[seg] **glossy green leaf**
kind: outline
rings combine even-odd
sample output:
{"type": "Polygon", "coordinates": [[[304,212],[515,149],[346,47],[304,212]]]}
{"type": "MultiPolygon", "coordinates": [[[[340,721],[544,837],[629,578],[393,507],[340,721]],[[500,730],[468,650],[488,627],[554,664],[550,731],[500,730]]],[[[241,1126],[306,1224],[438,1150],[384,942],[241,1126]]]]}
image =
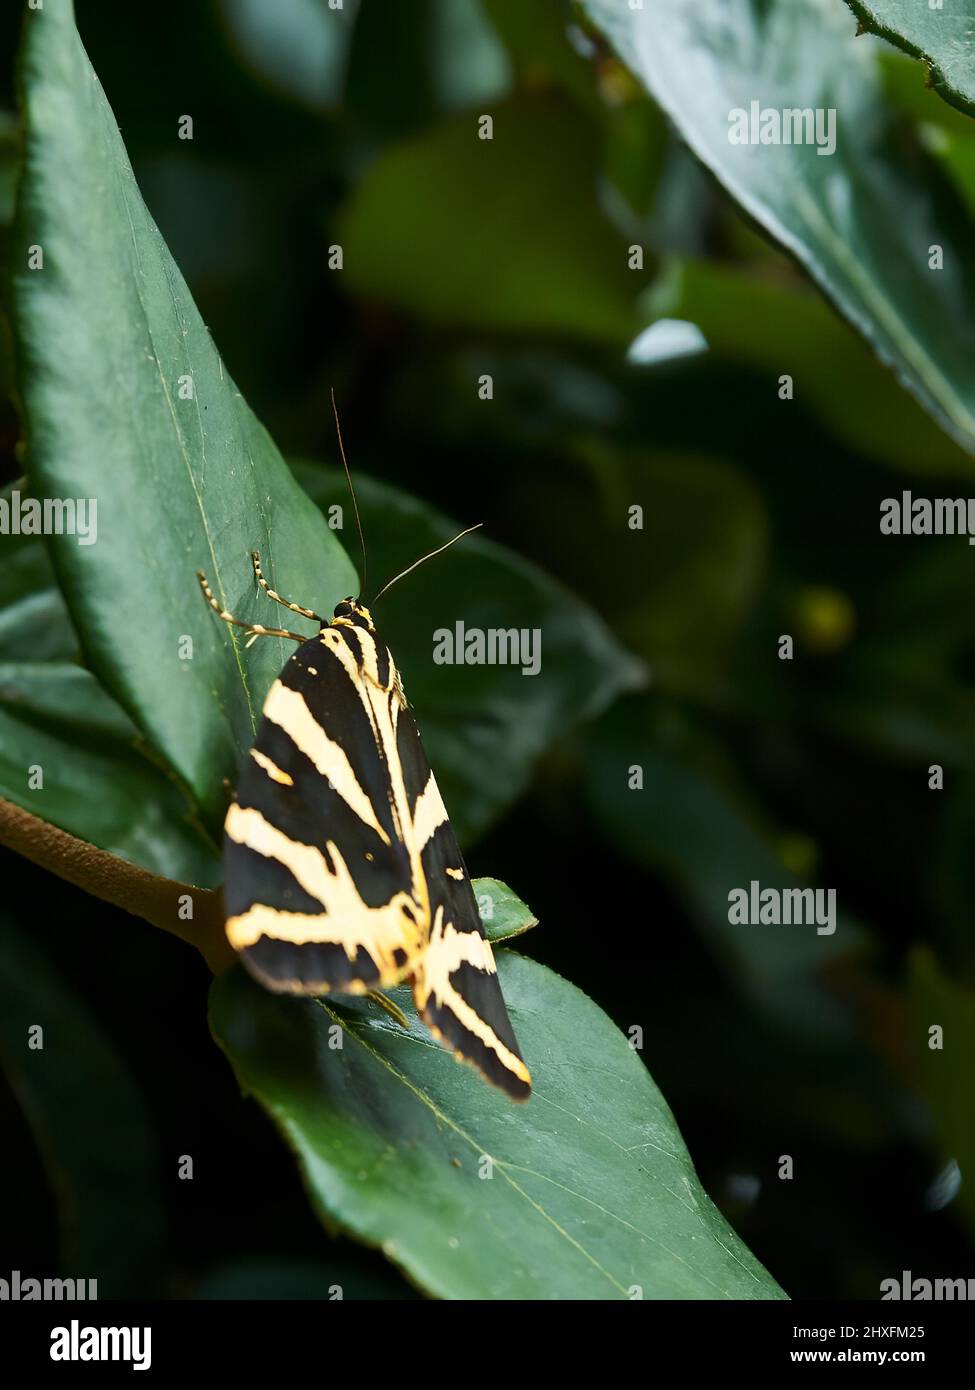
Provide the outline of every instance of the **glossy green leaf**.
{"type": "Polygon", "coordinates": [[[392,992],[412,1021],[408,1033],[367,1004],[342,1009],[315,1001],[288,1000],[263,991],[238,970],[213,982],[210,1025],[245,1090],[259,1100],[296,1154],[312,1203],[323,1219],[377,1246],[429,1294],[454,1299],[781,1298],[781,1291],[725,1222],[701,1187],[672,1116],[641,1060],[607,1017],[581,992],[535,961],[501,950],[498,962],[504,993],[536,1087],[528,1103],[519,1108],[436,1045],[415,1018],[405,989],[392,992]]]}
{"type": "Polygon", "coordinates": [[[697,4],[628,6],[615,0],[582,0],[582,7],[673,120],[685,141],[750,217],[791,253],[936,419],[966,449],[975,451],[975,269],[969,254],[970,224],[930,163],[904,141],[884,101],[877,44],[855,37],[855,20],[838,0],[701,0],[697,4]],[[754,143],[751,128],[752,112],[793,110],[823,113],[821,143],[754,143]],[[749,122],[749,143],[732,143],[737,112],[749,122]],[[929,269],[930,247],[943,248],[944,270],[929,269]],[[830,144],[827,112],[836,116],[834,153],[820,155],[830,144]]]}
{"type": "Polygon", "coordinates": [[[513,892],[507,885],[495,879],[481,878],[471,880],[486,937],[492,942],[499,943],[521,935],[537,925],[537,919],[531,911],[513,892]]]}
{"type": "MultiPolygon", "coordinates": [[[[151,1117],[137,1086],[93,1017],[51,965],[46,953],[32,940],[37,922],[26,931],[6,913],[0,915],[0,1065],[32,1131],[60,1210],[61,1275],[98,1281],[98,1298],[129,1298],[147,1290],[164,1240],[158,1158],[151,1117]]],[[[23,1275],[52,1275],[54,1270],[24,1270],[23,1275]]]]}
{"type": "Polygon", "coordinates": [[[41,495],[97,502],[97,541],[85,546],[70,534],[50,538],[53,558],[88,663],[104,686],[189,790],[214,829],[222,811],[224,786],[252,738],[263,696],[292,646],[270,638],[245,651],[242,635],[219,623],[200,597],[194,571],[205,568],[220,600],[245,616],[269,617],[267,600],[258,600],[248,553],[258,548],[284,590],[300,593],[305,604],[325,610],[354,585],[353,571],[335,537],[290,475],[273,444],[238,393],[139,194],[114,118],[79,40],[69,0],[49,0],[42,9],[26,10],[21,75],[26,125],[25,158],[14,247],[13,303],[31,482],[41,495]]]}
{"type": "MultiPolygon", "coordinates": [[[[403,675],[405,687],[455,828],[463,841],[480,832],[524,791],[539,755],[572,725],[601,711],[617,694],[642,682],[645,673],[639,663],[619,646],[600,617],[536,567],[478,533],[427,562],[396,585],[375,605],[374,618],[403,675]],[[435,664],[435,633],[455,630],[457,622],[481,629],[522,629],[539,634],[540,667],[536,675],[522,674],[522,665],[435,664]]],[[[419,500],[363,475],[356,475],[356,489],[368,544],[372,591],[416,560],[458,534],[463,527],[419,500]]],[[[303,464],[295,469],[310,493],[323,507],[349,504],[346,483],[340,471],[303,464]]]]}
{"type": "Polygon", "coordinates": [[[493,139],[478,138],[478,114],[470,111],[383,153],[366,173],[344,211],[336,238],[344,250],[344,273],[358,294],[388,302],[426,321],[520,332],[555,333],[622,344],[639,328],[633,302],[643,277],[627,267],[627,244],[600,212],[597,196],[598,142],[592,126],[569,100],[554,93],[534,93],[492,105],[493,139]]]}
{"type": "Polygon", "coordinates": [[[710,350],[729,362],[746,364],[765,375],[770,400],[780,412],[792,409],[789,402],[778,399],[780,376],[791,376],[794,401],[818,414],[838,438],[866,456],[905,472],[972,475],[973,459],[934,425],[931,419],[880,364],[849,326],[835,316],[819,296],[783,277],[750,275],[710,261],[673,263],[649,296],[655,315],[690,320],[702,329],[710,350]]]}
{"type": "Polygon", "coordinates": [[[975,114],[975,2],[971,0],[889,0],[847,0],[852,9],[865,28],[882,36],[911,54],[924,60],[930,67],[930,84],[948,101],[971,114],[975,114]]]}

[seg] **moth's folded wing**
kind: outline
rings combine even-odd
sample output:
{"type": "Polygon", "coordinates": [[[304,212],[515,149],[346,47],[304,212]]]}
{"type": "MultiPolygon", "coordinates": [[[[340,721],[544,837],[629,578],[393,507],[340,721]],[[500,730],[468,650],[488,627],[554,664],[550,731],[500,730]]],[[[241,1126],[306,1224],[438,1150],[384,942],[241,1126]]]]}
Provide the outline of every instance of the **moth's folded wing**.
{"type": "Polygon", "coordinates": [[[393,985],[409,974],[426,944],[429,919],[423,895],[417,893],[411,860],[394,807],[389,750],[396,745],[392,709],[393,693],[354,679],[332,645],[314,637],[296,651],[269,692],[256,741],[241,775],[236,804],[229,809],[225,827],[225,904],[228,938],[252,972],[270,989],[300,993],[357,992],[393,985]]]}

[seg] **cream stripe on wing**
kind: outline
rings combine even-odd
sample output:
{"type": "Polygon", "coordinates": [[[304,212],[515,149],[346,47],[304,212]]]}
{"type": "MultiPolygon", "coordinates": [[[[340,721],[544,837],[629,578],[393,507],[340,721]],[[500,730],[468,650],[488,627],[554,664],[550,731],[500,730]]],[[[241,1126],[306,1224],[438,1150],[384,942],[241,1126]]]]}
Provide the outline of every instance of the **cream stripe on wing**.
{"type": "MultiPolygon", "coordinates": [[[[254,945],[263,937],[296,945],[336,945],[344,948],[350,961],[355,961],[361,948],[373,961],[380,975],[379,984],[388,988],[400,983],[415,970],[415,955],[409,955],[404,964],[397,963],[394,952],[398,948],[409,950],[400,938],[389,943],[378,936],[370,936],[359,939],[344,932],[341,925],[329,917],[283,911],[263,904],[255,904],[241,914],[226,921],[227,937],[235,950],[243,950],[254,945]]],[[[357,993],[373,987],[353,978],[340,984],[342,993],[357,993]]],[[[316,982],[324,992],[333,987],[331,980],[316,982]]],[[[293,992],[307,993],[307,986],[301,983],[293,992]]]]}
{"type": "MultiPolygon", "coordinates": [[[[357,639],[362,656],[361,668],[356,665],[374,684],[384,689],[379,680],[378,659],[378,643],[374,632],[347,619],[336,619],[329,625],[333,630],[343,628],[351,630],[357,639]]],[[[347,643],[343,640],[341,644],[349,654],[354,664],[355,658],[347,643]]]]}
{"type": "Polygon", "coordinates": [[[386,979],[400,979],[410,970],[409,962],[425,945],[426,925],[421,919],[421,907],[402,889],[386,903],[374,908],[364,902],[345,861],[334,842],[327,842],[328,860],[319,849],[292,840],[268,822],[258,810],[234,805],[229,809],[224,828],[229,839],[285,866],[304,890],[323,905],[322,915],[279,912],[260,903],[226,922],[227,937],[236,950],[254,944],[264,933],[296,943],[323,942],[343,945],[351,961],[361,946],[370,952],[386,979]],[[409,959],[405,965],[396,964],[394,950],[402,949],[409,959]]]}
{"type": "Polygon", "coordinates": [[[327,780],[346,804],[366,825],[375,830],[385,844],[390,845],[389,836],[379,822],[373,804],[360,785],[344,750],[330,738],[312,714],[301,694],[277,680],[272,686],[263,709],[264,716],[284,731],[327,780]]]}
{"type": "Polygon", "coordinates": [[[431,771],[425,788],[417,799],[413,816],[413,824],[417,847],[421,853],[440,826],[449,819],[432,771],[431,771]]]}
{"type": "Polygon", "coordinates": [[[322,904],[323,909],[327,907],[329,882],[332,876],[324,856],[317,847],[294,841],[267,821],[260,811],[254,808],[244,808],[235,803],[229,808],[225,823],[225,832],[233,842],[246,846],[265,857],[275,859],[287,868],[305,892],[322,904]]]}
{"type": "Polygon", "coordinates": [[[294,785],[292,777],[281,769],[268,757],[257,749],[252,747],[249,754],[252,758],[267,774],[273,780],[283,785],[290,786],[294,785]]]}

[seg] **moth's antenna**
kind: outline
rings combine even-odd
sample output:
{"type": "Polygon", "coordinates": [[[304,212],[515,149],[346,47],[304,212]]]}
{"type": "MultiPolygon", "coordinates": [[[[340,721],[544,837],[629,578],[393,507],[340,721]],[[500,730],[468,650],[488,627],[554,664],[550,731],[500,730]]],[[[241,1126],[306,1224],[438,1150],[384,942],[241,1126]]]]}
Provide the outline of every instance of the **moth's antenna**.
{"type": "Polygon", "coordinates": [[[374,603],[394,584],[414,570],[427,560],[439,554],[467,535],[481,527],[484,523],[478,523],[463,531],[437,549],[422,556],[407,568],[389,580],[370,602],[374,603]]]}
{"type": "Polygon", "coordinates": [[[356,498],[350,472],[346,458],[337,408],[335,398],[334,388],[330,388],[330,393],[333,412],[336,426],[339,449],[352,501],[357,528],[359,536],[362,559],[362,571],[359,596],[360,598],[366,586],[367,570],[367,562],[365,542],[356,498]]]}

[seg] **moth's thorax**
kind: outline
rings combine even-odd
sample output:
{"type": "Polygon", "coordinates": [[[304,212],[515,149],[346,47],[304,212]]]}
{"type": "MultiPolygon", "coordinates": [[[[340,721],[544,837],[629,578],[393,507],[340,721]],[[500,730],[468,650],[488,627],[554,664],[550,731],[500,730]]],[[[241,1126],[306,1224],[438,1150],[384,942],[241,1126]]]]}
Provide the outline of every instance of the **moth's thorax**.
{"type": "Polygon", "coordinates": [[[333,617],[326,626],[338,626],[363,628],[374,635],[376,630],[369,609],[352,598],[348,598],[336,605],[333,617]]]}
{"type": "Polygon", "coordinates": [[[334,617],[322,626],[317,639],[312,639],[330,648],[349,670],[349,662],[359,676],[385,692],[395,692],[402,707],[407,705],[400,677],[389,651],[378,635],[369,610],[355,600],[347,599],[336,606],[334,617]]]}

